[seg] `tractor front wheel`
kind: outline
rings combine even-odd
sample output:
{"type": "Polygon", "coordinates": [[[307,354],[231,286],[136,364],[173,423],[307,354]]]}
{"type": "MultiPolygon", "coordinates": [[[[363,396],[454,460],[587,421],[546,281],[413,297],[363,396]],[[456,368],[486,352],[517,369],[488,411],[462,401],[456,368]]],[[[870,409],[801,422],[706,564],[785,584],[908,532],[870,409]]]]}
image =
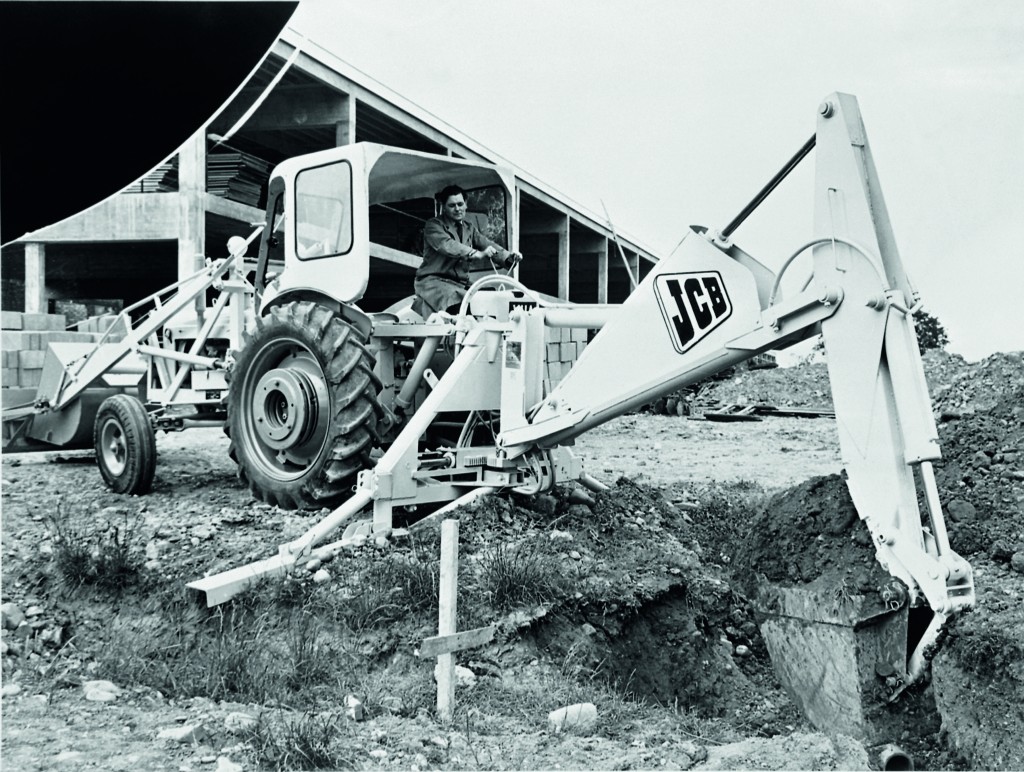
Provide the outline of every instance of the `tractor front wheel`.
{"type": "Polygon", "coordinates": [[[330,308],[310,301],[298,301],[271,308],[245,343],[229,375],[226,431],[230,438],[230,455],[238,465],[238,474],[259,500],[288,509],[307,509],[331,506],[351,490],[357,473],[370,465],[370,453],[378,442],[378,422],[383,412],[377,398],[381,385],[373,372],[374,360],[361,333],[330,308]]]}
{"type": "Polygon", "coordinates": [[[139,400],[129,395],[118,394],[103,401],[96,415],[93,436],[99,470],[107,486],[115,492],[123,494],[145,494],[151,489],[156,465],[156,452],[155,433],[145,408],[139,400]]]}

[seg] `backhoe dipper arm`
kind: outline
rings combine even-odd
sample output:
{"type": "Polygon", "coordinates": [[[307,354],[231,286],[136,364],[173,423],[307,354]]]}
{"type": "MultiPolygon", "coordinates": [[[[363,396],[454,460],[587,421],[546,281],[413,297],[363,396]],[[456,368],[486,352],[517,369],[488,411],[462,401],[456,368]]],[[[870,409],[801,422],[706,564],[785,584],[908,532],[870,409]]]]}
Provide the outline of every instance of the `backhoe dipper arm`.
{"type": "Polygon", "coordinates": [[[567,442],[587,429],[769,349],[777,349],[823,332],[843,460],[853,501],[874,538],[878,559],[888,571],[908,584],[911,603],[926,601],[938,615],[974,603],[970,567],[949,548],[930,463],[941,457],[910,308],[917,300],[900,261],[855,97],[833,93],[819,108],[816,136],[815,236],[783,263],[783,272],[803,251],[812,250],[813,276],[803,290],[788,300],[779,300],[779,278],[732,243],[694,228],[674,255],[658,263],[586,348],[575,365],[553,392],[527,413],[531,423],[502,432],[497,440],[509,457],[567,442]],[[924,530],[917,503],[915,469],[919,471],[931,527],[924,530]]]}

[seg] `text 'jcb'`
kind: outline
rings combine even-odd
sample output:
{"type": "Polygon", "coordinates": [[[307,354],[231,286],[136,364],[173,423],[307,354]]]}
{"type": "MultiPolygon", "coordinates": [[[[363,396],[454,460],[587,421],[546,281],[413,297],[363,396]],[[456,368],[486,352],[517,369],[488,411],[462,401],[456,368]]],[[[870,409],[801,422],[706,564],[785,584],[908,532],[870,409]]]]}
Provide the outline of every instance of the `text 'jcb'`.
{"type": "Polygon", "coordinates": [[[731,313],[732,305],[721,276],[717,271],[707,272],[664,274],[656,278],[655,292],[674,346],[679,353],[683,353],[727,319],[731,313]]]}

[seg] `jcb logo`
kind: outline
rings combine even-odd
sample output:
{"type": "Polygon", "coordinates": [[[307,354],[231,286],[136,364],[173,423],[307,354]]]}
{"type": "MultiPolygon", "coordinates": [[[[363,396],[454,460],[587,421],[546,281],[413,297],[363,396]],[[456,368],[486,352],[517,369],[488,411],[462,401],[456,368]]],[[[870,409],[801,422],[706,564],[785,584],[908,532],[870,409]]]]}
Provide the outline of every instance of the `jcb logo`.
{"type": "Polygon", "coordinates": [[[666,274],[656,277],[655,292],[675,348],[680,354],[685,352],[727,319],[733,310],[720,273],[708,272],[666,274]]]}

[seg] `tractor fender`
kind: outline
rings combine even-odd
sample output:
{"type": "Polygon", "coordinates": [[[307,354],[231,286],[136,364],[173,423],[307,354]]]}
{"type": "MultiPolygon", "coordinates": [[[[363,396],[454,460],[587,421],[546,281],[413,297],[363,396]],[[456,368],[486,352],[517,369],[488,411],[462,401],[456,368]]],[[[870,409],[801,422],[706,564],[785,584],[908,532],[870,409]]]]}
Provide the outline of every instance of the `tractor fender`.
{"type": "Polygon", "coordinates": [[[262,306],[259,311],[260,316],[264,318],[268,315],[271,308],[298,301],[312,301],[330,309],[339,314],[343,319],[354,327],[368,339],[371,335],[373,327],[373,321],[369,315],[352,305],[344,302],[316,288],[303,288],[299,287],[287,290],[275,296],[267,303],[262,306]]]}

